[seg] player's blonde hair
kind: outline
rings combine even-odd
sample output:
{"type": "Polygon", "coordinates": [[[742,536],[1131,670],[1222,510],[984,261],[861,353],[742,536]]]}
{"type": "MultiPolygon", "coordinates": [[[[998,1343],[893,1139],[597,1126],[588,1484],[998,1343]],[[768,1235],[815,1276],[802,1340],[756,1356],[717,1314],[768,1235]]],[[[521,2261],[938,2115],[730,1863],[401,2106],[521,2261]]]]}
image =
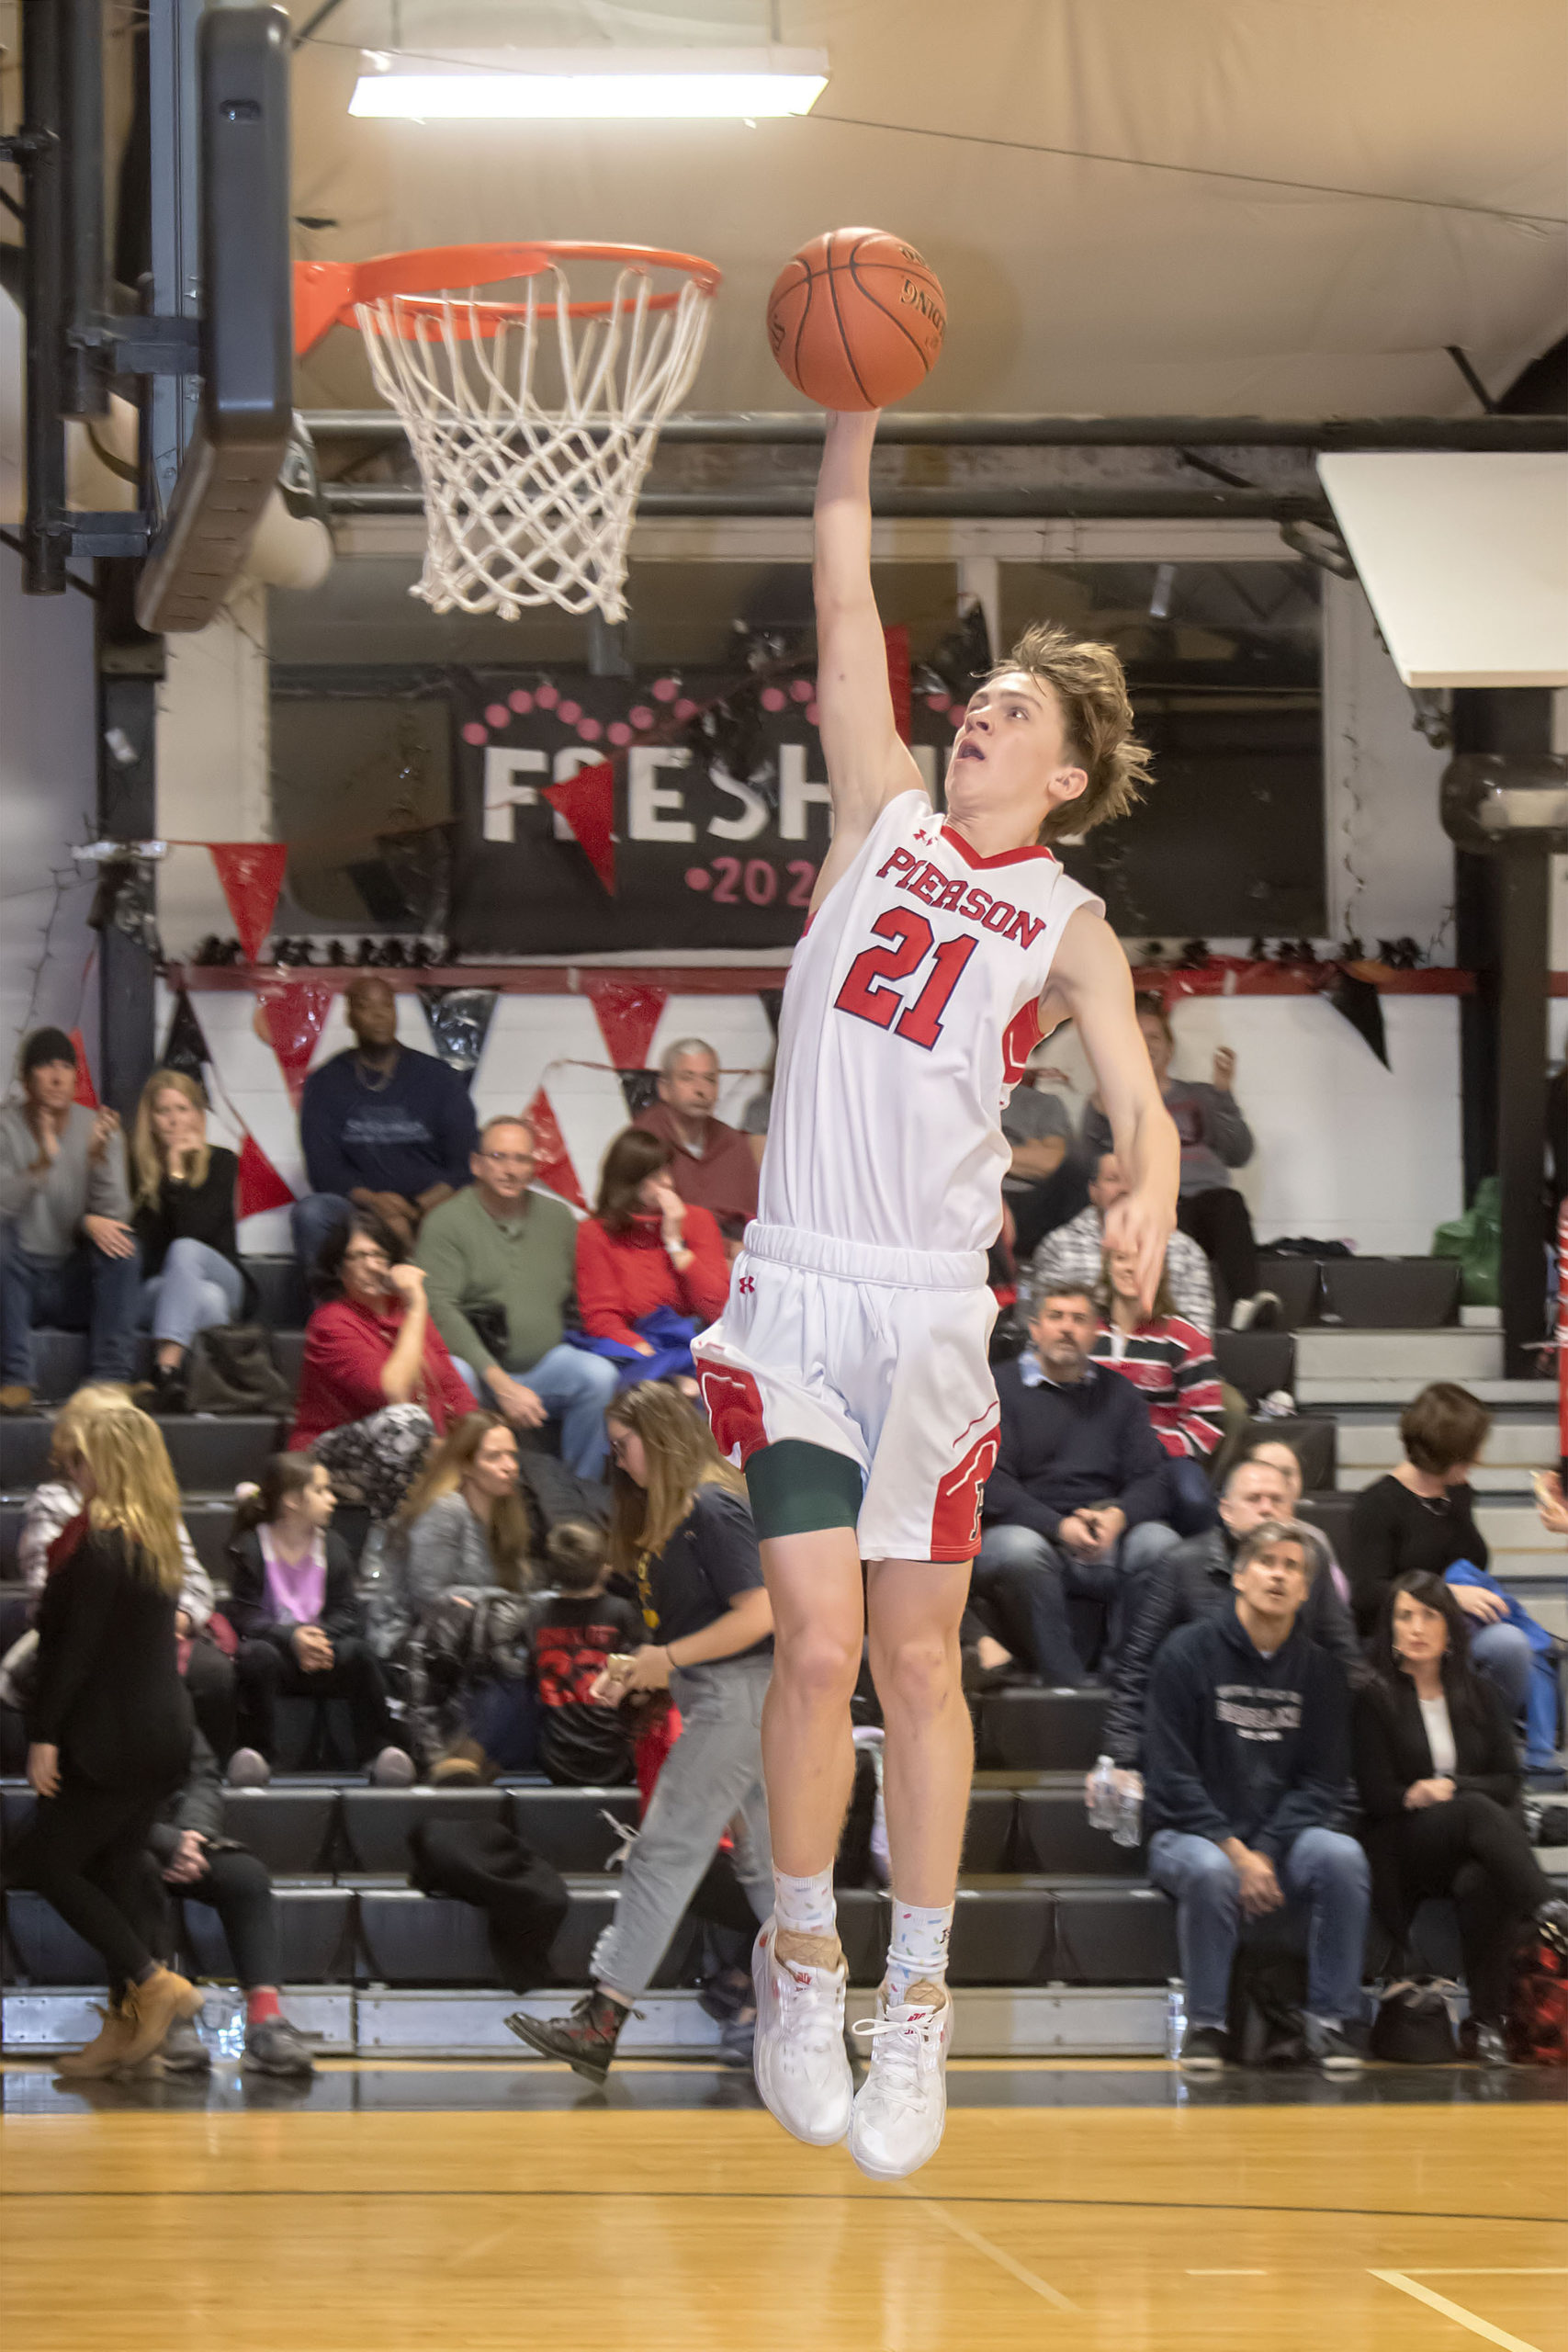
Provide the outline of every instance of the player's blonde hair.
{"type": "Polygon", "coordinates": [[[1042,840],[1080,833],[1127,813],[1151,781],[1149,751],[1134,734],[1134,715],[1120,657],[1111,646],[1080,639],[1055,624],[1037,623],[1027,628],[1005,661],[993,666],[987,683],[1021,670],[1054,692],[1063,716],[1066,748],[1075,763],[1084,767],[1089,779],[1085,793],[1054,809],[1042,828],[1042,840]]]}

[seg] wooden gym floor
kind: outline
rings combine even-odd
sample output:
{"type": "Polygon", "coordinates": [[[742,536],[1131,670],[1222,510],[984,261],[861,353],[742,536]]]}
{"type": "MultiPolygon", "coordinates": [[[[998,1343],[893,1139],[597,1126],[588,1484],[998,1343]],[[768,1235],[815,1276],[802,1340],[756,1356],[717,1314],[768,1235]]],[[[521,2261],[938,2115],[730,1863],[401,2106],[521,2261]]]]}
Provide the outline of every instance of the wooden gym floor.
{"type": "Polygon", "coordinates": [[[745,2080],[707,2066],[623,2066],[602,2097],[552,2066],[328,2064],[308,2096],[219,2074],[210,2090],[56,2089],[41,2068],[11,2061],[0,2084],[0,2343],[6,2352],[1459,2352],[1481,2343],[1521,2352],[1568,2352],[1568,2088],[1562,2077],[1371,2073],[1353,2086],[1235,2078],[1189,2093],[1157,2063],[954,2064],[948,2135],[937,2160],[912,2182],[886,2188],[862,2179],[844,2152],[803,2149],[755,2108],[745,2080]]]}

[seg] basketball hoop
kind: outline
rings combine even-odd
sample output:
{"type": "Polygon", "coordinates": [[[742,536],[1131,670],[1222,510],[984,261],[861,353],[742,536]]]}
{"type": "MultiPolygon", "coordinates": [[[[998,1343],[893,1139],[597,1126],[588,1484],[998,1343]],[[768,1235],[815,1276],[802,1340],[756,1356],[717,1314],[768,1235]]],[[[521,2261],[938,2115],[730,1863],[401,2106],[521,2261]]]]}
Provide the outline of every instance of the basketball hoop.
{"type": "Polygon", "coordinates": [[[351,264],[296,265],[296,350],[306,351],[336,322],[356,325],[366,339],[375,384],[403,422],[423,484],[427,520],[426,561],[413,593],[438,612],[497,613],[505,620],[547,602],[576,614],[596,608],[611,623],[624,619],[627,544],[636,504],[663,422],[689,390],[701,357],[720,273],[711,263],[688,254],[632,245],[545,242],[429,249],[351,264]],[[614,285],[605,299],[571,300],[566,263],[615,264],[614,285]],[[481,300],[479,288],[523,279],[520,300],[481,300]],[[675,287],[656,286],[656,272],[678,277],[675,287]]]}

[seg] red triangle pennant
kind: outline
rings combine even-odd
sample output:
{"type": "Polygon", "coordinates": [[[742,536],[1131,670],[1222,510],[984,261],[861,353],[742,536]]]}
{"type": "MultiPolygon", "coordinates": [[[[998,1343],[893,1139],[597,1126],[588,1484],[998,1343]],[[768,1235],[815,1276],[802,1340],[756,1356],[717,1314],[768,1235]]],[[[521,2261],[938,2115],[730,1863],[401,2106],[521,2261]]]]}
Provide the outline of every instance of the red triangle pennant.
{"type": "Polygon", "coordinates": [[[286,843],[215,842],[208,844],[247,961],[258,963],[268,935],[289,854],[286,843]]]}
{"type": "Polygon", "coordinates": [[[545,1090],[540,1086],[524,1114],[534,1134],[537,1162],[536,1173],[538,1181],[573,1205],[585,1210],[588,1205],[580,1188],[571,1159],[545,1090]]]}
{"type": "Polygon", "coordinates": [[[889,685],[897,733],[906,743],[910,740],[911,702],[911,673],[908,631],[904,625],[896,625],[884,629],[889,685]]]}
{"type": "Polygon", "coordinates": [[[617,1070],[645,1069],[653,1036],[668,999],[668,990],[594,977],[584,981],[585,989],[592,1002],[611,1061],[617,1070]]]}
{"type": "Polygon", "coordinates": [[[615,896],[615,858],[613,831],[615,790],[614,764],[607,761],[583,768],[573,776],[542,787],[542,797],[566,819],[607,895],[615,896]]]}
{"type": "Polygon", "coordinates": [[[71,1041],[75,1050],[77,1076],[73,1099],[76,1104],[94,1109],[99,1108],[99,1098],[96,1091],[89,1066],[82,1029],[78,1026],[70,1032],[71,1041]]]}
{"type": "Polygon", "coordinates": [[[323,987],[299,984],[267,989],[259,1001],[263,1021],[282,1070],[292,1104],[298,1112],[310,1063],[332,1002],[332,991],[323,987]]]}
{"type": "Polygon", "coordinates": [[[247,1129],[243,1136],[238,1159],[237,1193],[237,1215],[242,1219],[291,1204],[296,1197],[247,1129]]]}

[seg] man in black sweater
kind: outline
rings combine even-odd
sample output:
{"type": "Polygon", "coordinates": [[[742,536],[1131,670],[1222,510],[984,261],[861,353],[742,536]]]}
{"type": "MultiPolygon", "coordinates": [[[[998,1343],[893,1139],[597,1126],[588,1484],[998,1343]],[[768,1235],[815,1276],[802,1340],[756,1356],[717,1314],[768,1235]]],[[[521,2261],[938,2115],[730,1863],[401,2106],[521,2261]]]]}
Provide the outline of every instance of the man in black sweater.
{"type": "Polygon", "coordinates": [[[1363,2061],[1344,2029],[1362,2014],[1361,1969],[1370,1897],[1370,1871],[1360,1844],[1340,1830],[1349,1767],[1348,1690],[1341,1663],[1307,1637],[1299,1622],[1314,1571],[1305,1530],[1297,1521],[1265,1522],[1241,1543],[1233,1571],[1233,1608],[1179,1629],[1162,1647],[1150,1682],[1145,1736],[1149,1877],[1176,1901],[1188,2023],[1179,2062],[1185,2071],[1213,2074],[1224,2065],[1230,1972],[1243,1922],[1297,1905],[1309,1914],[1307,2004],[1302,2025],[1308,2050],[1326,2074],[1354,2073],[1363,2061]]]}
{"type": "Polygon", "coordinates": [[[1152,1565],[1179,1539],[1160,1515],[1167,1504],[1166,1457],[1139,1392],[1115,1370],[1089,1360],[1099,1322],[1095,1306],[1083,1286],[1065,1281],[1046,1285],[1036,1303],[1029,1346],[1016,1361],[996,1368],[1000,1413],[998,1456],[984,1492],[984,1538],[973,1572],[973,1595],[1014,1657],[1053,1687],[1077,1687],[1086,1678],[1067,1624],[1066,1596],[1095,1598],[1108,1605],[1108,1651],[1113,1651],[1152,1565]]]}
{"type": "MultiPolygon", "coordinates": [[[[1242,1541],[1263,1523],[1289,1518],[1289,1500],[1280,1474],[1270,1465],[1248,1459],[1235,1465],[1226,1480],[1220,1502],[1221,1525],[1181,1543],[1157,1561],[1144,1584],[1137,1611],[1117,1659],[1112,1699],[1102,1744],[1119,1770],[1135,1774],[1142,1758],[1146,1698],[1151,1672],[1163,1644],[1179,1626],[1230,1611],[1234,1564],[1242,1541]]],[[[1338,1658],[1353,1689],[1368,1672],[1349,1612],[1338,1596],[1321,1548],[1317,1553],[1300,1618],[1301,1632],[1338,1658]]]]}

